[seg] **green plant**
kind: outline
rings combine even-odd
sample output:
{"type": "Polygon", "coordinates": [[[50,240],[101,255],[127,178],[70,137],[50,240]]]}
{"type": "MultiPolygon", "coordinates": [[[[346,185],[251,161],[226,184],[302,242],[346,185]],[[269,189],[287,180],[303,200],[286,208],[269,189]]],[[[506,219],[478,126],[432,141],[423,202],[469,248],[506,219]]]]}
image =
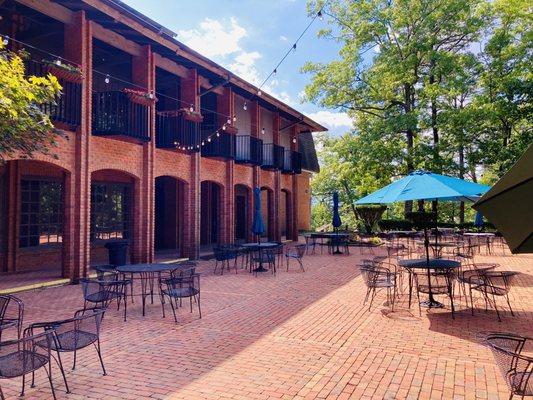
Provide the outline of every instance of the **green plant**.
{"type": "Polygon", "coordinates": [[[356,209],[356,213],[359,219],[363,222],[366,234],[370,234],[377,223],[378,223],[386,209],[386,206],[357,206],[356,209]]]}

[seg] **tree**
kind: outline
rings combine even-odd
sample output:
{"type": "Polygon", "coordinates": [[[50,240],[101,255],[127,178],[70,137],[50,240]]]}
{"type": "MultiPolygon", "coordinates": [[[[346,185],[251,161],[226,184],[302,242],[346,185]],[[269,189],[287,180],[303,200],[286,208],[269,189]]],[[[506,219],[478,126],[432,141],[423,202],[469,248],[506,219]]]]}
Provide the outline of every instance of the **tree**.
{"type": "Polygon", "coordinates": [[[25,76],[24,60],[25,53],[14,53],[5,49],[4,45],[0,43],[0,162],[13,155],[18,155],[22,157],[31,157],[35,152],[48,153],[50,148],[55,145],[57,136],[61,133],[54,129],[49,117],[42,111],[41,106],[47,103],[53,103],[61,91],[61,87],[55,77],[50,74],[46,77],[25,76]]]}

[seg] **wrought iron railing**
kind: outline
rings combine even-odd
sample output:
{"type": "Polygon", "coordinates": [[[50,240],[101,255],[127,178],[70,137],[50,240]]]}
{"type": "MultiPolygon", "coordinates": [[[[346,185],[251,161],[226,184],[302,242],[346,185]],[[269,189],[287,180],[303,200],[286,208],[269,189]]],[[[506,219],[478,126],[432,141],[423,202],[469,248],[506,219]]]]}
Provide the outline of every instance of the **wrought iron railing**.
{"type": "Polygon", "coordinates": [[[267,169],[281,170],[283,168],[284,158],[284,148],[280,146],[270,143],[263,143],[263,150],[262,165],[261,163],[262,168],[267,169]]]}
{"type": "MultiPolygon", "coordinates": [[[[61,93],[54,102],[46,103],[40,106],[41,110],[49,116],[51,120],[76,127],[81,124],[81,110],[82,88],[80,83],[71,82],[58,77],[58,81],[62,87],[61,93]]],[[[38,61],[29,59],[25,61],[26,76],[47,76],[50,72],[50,68],[48,64],[38,61]]]]}
{"type": "Polygon", "coordinates": [[[92,102],[92,130],[94,135],[103,136],[124,136],[144,141],[150,141],[149,122],[149,107],[130,100],[126,93],[119,91],[108,91],[104,92],[94,92],[92,102]]]}
{"type": "Polygon", "coordinates": [[[164,112],[158,112],[156,116],[156,146],[160,148],[183,148],[187,151],[198,151],[198,147],[200,144],[200,136],[199,123],[189,120],[187,120],[183,114],[174,115],[164,112]]]}
{"type": "Polygon", "coordinates": [[[263,145],[262,140],[251,136],[243,135],[236,135],[236,145],[235,162],[238,163],[256,165],[261,165],[262,161],[262,157],[263,145]]]}
{"type": "Polygon", "coordinates": [[[303,155],[299,152],[286,149],[284,151],[284,161],[282,171],[282,173],[298,174],[301,173],[302,156],[303,155]]]}
{"type": "Polygon", "coordinates": [[[204,144],[201,149],[201,155],[205,157],[210,157],[226,159],[235,159],[235,135],[222,132],[217,132],[216,134],[212,134],[203,140],[204,144]]]}

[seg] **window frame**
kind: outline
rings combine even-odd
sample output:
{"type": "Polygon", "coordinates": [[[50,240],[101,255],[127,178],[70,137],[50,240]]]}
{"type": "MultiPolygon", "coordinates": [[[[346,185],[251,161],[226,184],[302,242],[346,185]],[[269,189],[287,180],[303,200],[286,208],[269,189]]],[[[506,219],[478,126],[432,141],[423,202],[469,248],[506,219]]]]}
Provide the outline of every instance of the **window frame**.
{"type": "MultiPolygon", "coordinates": [[[[132,183],[122,182],[98,181],[91,182],[90,208],[89,239],[90,243],[105,243],[111,241],[126,241],[130,243],[133,232],[133,190],[134,186],[132,183]],[[123,228],[122,233],[122,237],[114,237],[102,238],[96,237],[99,235],[105,234],[105,229],[101,231],[96,231],[94,228],[95,224],[94,220],[95,216],[102,213],[102,211],[95,212],[93,202],[94,189],[92,188],[96,185],[103,185],[109,187],[120,187],[127,190],[125,211],[122,216],[122,222],[123,228]]],[[[111,229],[109,226],[107,229],[111,229]]]]}

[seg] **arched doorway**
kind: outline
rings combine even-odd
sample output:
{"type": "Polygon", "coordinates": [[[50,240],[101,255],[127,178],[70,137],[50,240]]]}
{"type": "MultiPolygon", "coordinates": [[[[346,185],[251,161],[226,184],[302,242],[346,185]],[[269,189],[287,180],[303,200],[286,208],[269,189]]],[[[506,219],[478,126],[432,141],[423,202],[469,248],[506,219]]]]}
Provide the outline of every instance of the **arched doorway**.
{"type": "Polygon", "coordinates": [[[223,187],[217,183],[210,181],[201,181],[201,203],[200,208],[201,212],[200,219],[200,245],[207,247],[214,245],[221,242],[221,233],[223,217],[222,194],[223,187]]]}
{"type": "Polygon", "coordinates": [[[278,213],[280,228],[282,239],[288,240],[292,239],[292,216],[291,197],[291,193],[285,189],[281,189],[279,209],[278,213]]]}
{"type": "Polygon", "coordinates": [[[33,160],[11,160],[0,166],[0,273],[38,272],[39,279],[58,277],[69,277],[68,263],[70,258],[69,247],[64,244],[69,238],[65,236],[67,225],[70,218],[71,206],[69,198],[71,188],[70,183],[71,175],[66,169],[51,163],[33,160]]]}
{"type": "Polygon", "coordinates": [[[270,240],[275,240],[275,225],[273,205],[274,197],[274,193],[272,189],[264,185],[261,189],[261,207],[262,215],[265,226],[265,233],[262,235],[270,240]]]}
{"type": "Polygon", "coordinates": [[[245,185],[237,184],[234,191],[235,195],[235,200],[234,204],[235,210],[235,242],[241,242],[251,240],[251,222],[253,210],[251,203],[251,189],[245,185]]]}
{"type": "Polygon", "coordinates": [[[170,176],[160,176],[155,179],[155,230],[154,245],[155,249],[160,255],[168,253],[176,257],[181,257],[183,252],[184,210],[186,187],[186,183],[170,176]]]}

